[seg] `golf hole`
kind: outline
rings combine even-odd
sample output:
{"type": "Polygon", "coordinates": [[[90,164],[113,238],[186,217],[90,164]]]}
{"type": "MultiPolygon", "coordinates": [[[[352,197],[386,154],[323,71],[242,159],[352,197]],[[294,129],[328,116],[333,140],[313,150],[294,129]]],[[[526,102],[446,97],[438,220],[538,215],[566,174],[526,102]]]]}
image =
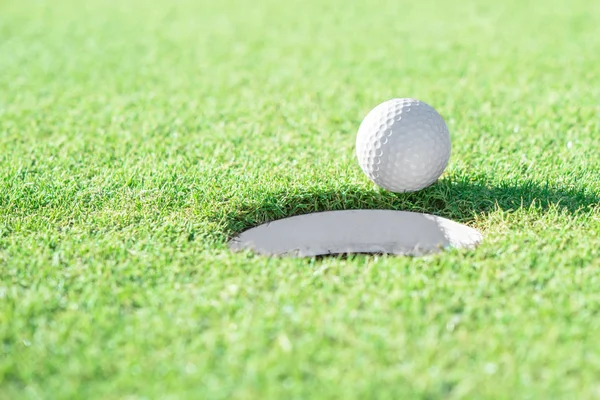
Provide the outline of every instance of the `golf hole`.
{"type": "Polygon", "coordinates": [[[247,230],[232,238],[228,244],[232,251],[249,250],[257,254],[272,256],[313,257],[333,255],[369,254],[382,254],[412,256],[421,256],[441,251],[447,248],[475,248],[483,239],[481,233],[470,227],[445,218],[421,213],[387,210],[345,210],[320,212],[290,217],[266,223],[247,230]]]}

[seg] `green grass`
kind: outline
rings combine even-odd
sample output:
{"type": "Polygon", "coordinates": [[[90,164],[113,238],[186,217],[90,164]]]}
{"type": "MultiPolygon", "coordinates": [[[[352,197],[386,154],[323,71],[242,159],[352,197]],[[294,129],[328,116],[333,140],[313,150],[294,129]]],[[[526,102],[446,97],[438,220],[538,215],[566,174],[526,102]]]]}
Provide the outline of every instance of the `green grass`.
{"type": "Polygon", "coordinates": [[[401,398],[587,399],[600,396],[600,251],[600,161],[598,154],[600,79],[600,3],[579,0],[485,2],[457,1],[226,1],[7,0],[0,2],[0,399],[123,398],[192,399],[401,398]],[[455,219],[483,230],[487,240],[475,251],[454,251],[422,258],[352,257],[345,259],[271,259],[245,254],[229,254],[225,240],[235,233],[268,220],[317,210],[384,208],[423,211],[455,219]],[[357,125],[373,106],[392,97],[416,97],[434,106],[446,118],[453,141],[452,161],[440,182],[421,192],[401,196],[376,190],[360,170],[353,154],[357,125]]]}

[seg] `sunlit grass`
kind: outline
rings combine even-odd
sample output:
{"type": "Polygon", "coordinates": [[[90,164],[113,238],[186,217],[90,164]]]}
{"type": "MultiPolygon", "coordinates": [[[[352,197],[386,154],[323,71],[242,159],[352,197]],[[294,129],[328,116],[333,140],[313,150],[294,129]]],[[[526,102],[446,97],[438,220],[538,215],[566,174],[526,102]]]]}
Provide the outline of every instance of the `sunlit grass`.
{"type": "Polygon", "coordinates": [[[598,133],[600,109],[600,7],[592,2],[499,2],[295,2],[94,1],[49,3],[11,0],[0,5],[0,398],[370,398],[592,398],[599,395],[600,347],[598,238],[600,234],[598,133]],[[359,257],[313,260],[272,259],[229,253],[225,241],[235,233],[266,221],[310,211],[380,208],[429,212],[477,227],[485,233],[485,241],[476,251],[453,251],[423,258],[359,257]],[[373,106],[392,97],[416,97],[434,106],[447,120],[453,143],[452,160],[440,182],[424,191],[403,196],[377,190],[361,172],[354,157],[354,138],[361,120],[373,106]]]}

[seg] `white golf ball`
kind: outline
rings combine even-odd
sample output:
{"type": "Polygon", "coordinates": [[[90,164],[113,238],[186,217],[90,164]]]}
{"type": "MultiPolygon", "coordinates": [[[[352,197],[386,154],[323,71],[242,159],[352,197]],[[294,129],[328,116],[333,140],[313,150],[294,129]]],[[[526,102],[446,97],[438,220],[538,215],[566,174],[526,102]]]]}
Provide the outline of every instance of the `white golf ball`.
{"type": "Polygon", "coordinates": [[[397,98],[383,102],[370,111],[360,125],[356,140],[356,152],[359,164],[363,171],[374,183],[387,190],[394,192],[410,192],[420,190],[433,184],[441,175],[447,166],[451,151],[451,144],[449,132],[444,120],[436,110],[427,104],[418,100],[409,98],[397,98]]]}

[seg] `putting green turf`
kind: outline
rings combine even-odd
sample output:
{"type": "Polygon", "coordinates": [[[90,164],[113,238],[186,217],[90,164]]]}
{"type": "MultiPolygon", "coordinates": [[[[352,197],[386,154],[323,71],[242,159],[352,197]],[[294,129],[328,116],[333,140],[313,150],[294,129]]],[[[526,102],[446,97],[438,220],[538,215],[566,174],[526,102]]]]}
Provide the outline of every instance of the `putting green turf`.
{"type": "Polygon", "coordinates": [[[190,1],[59,1],[0,1],[0,398],[162,398],[254,399],[349,398],[597,398],[600,394],[599,142],[600,124],[600,3],[585,1],[438,2],[434,1],[190,1]],[[315,260],[270,259],[227,252],[226,239],[236,232],[268,220],[316,210],[380,208],[425,211],[481,228],[487,239],[476,251],[454,251],[422,258],[361,257],[315,260]],[[357,125],[373,106],[392,97],[416,97],[432,105],[446,118],[453,141],[452,160],[440,183],[421,192],[400,196],[376,190],[360,170],[353,154],[357,125]]]}

